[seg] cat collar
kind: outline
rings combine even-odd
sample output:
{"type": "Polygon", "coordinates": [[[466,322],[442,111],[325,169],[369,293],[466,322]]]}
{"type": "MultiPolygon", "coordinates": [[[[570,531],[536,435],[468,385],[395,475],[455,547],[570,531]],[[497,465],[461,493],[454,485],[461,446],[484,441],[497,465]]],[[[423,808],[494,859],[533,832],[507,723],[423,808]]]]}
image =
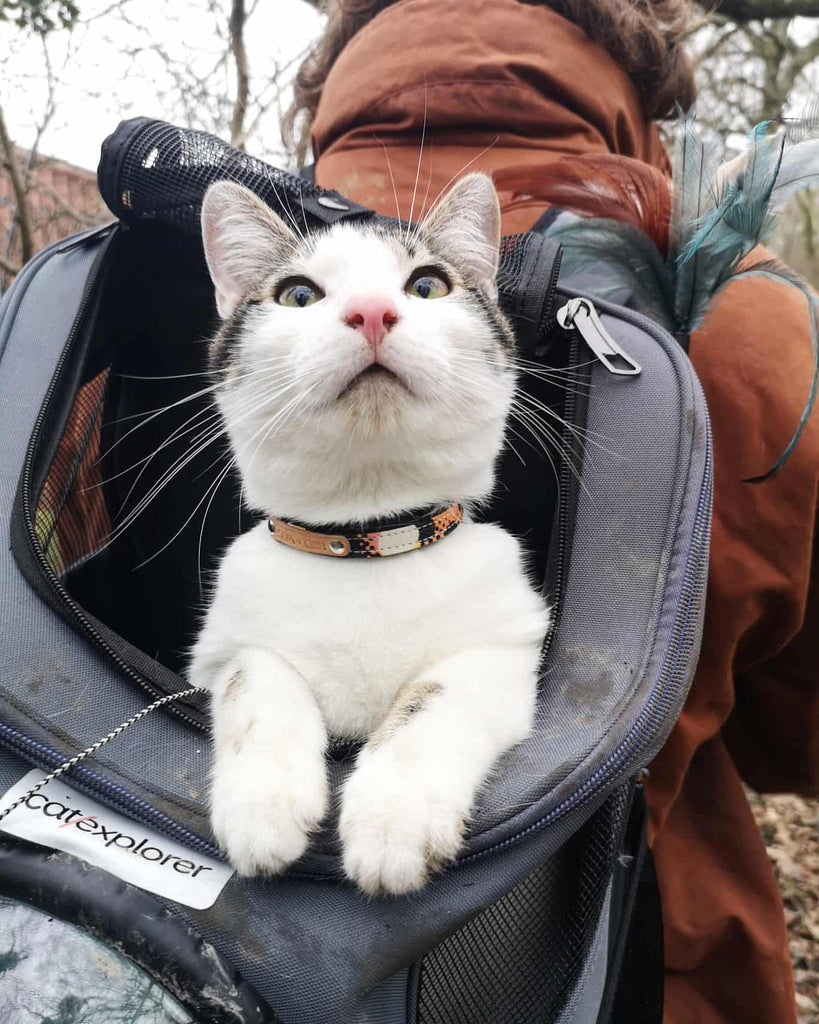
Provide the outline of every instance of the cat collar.
{"type": "Polygon", "coordinates": [[[352,557],[365,558],[400,554],[424,547],[441,540],[456,528],[463,520],[463,507],[456,502],[446,507],[423,511],[416,515],[410,514],[363,523],[357,532],[347,532],[349,525],[338,530],[314,530],[294,521],[272,518],[268,519],[268,528],[273,538],[279,542],[302,551],[334,557],[352,557]]]}

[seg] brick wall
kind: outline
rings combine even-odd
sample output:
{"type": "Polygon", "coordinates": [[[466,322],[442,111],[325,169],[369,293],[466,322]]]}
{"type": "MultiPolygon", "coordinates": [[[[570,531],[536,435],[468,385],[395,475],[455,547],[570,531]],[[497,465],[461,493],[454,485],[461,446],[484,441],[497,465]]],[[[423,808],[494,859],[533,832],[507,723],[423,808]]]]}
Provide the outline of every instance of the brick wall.
{"type": "MultiPolygon", "coordinates": [[[[39,156],[30,170],[28,200],[33,230],[35,250],[96,223],[101,223],[111,218],[97,190],[95,173],[52,158],[39,156]]],[[[19,229],[13,226],[15,201],[8,169],[0,162],[0,253],[15,265],[19,265],[22,258],[19,229]]],[[[25,150],[17,149],[17,156],[23,170],[28,166],[29,155],[25,150]]],[[[0,270],[0,293],[8,284],[12,276],[0,270]]]]}

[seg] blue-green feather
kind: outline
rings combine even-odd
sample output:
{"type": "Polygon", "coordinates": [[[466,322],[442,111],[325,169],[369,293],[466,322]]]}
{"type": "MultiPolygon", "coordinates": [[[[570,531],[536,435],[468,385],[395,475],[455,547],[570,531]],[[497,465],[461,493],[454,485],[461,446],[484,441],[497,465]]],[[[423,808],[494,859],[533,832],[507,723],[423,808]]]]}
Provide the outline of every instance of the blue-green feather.
{"type": "MultiPolygon", "coordinates": [[[[738,269],[744,258],[771,233],[785,204],[798,190],[819,183],[819,97],[815,98],[801,117],[778,126],[763,121],[750,132],[743,166],[723,164],[723,145],[691,116],[680,117],[676,136],[669,248],[665,262],[649,238],[630,224],[596,218],[559,218],[548,233],[564,244],[564,270],[595,283],[596,294],[603,298],[629,295],[639,308],[679,336],[691,333],[702,323],[714,294],[731,278],[746,275],[738,269]]],[[[763,482],[784,465],[795,447],[813,409],[819,381],[819,302],[807,284],[778,263],[765,263],[764,272],[800,289],[807,299],[813,352],[813,370],[807,401],[791,442],[772,468],[750,482],[763,482]]],[[[758,266],[744,273],[762,272],[758,266]]]]}
{"type": "MultiPolygon", "coordinates": [[[[683,192],[674,209],[682,211],[703,210],[699,217],[674,229],[683,242],[670,256],[675,263],[674,284],[678,330],[693,331],[701,324],[713,295],[728,279],[744,275],[737,270],[744,258],[770,235],[785,204],[799,190],[819,182],[819,100],[813,102],[802,121],[788,123],[783,130],[773,131],[769,121],[756,126],[749,136],[745,163],[733,181],[720,182],[718,173],[708,179],[682,171],[676,186],[683,192]]],[[[814,363],[808,398],[793,437],[773,468],[749,482],[763,482],[780,469],[789,458],[808,420],[815,401],[819,376],[819,351],[817,347],[817,300],[807,285],[778,264],[766,264],[766,272],[800,289],[807,298],[814,363]]],[[[689,123],[682,126],[684,136],[696,132],[696,126],[689,123]]]]}

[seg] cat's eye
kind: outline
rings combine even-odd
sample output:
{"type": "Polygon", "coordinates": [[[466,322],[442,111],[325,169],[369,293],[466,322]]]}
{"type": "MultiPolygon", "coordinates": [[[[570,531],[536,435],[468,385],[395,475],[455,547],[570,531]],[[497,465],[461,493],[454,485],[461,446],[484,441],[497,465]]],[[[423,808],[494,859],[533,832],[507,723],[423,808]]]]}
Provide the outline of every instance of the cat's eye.
{"type": "Polygon", "coordinates": [[[451,287],[446,277],[432,268],[421,268],[413,273],[404,288],[408,295],[425,299],[433,299],[442,297],[450,293],[451,287]]]}
{"type": "Polygon", "coordinates": [[[304,278],[284,280],[276,292],[276,300],[278,304],[295,308],[303,308],[313,304],[324,297],[324,293],[312,282],[304,278]]]}

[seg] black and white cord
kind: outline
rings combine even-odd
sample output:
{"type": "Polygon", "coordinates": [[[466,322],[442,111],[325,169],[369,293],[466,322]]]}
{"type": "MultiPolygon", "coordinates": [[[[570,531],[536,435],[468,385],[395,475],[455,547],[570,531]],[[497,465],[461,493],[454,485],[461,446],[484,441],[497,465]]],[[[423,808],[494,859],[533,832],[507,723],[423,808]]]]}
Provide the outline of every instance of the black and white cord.
{"type": "Polygon", "coordinates": [[[62,764],[7,807],[0,811],[0,822],[8,815],[46,785],[68,771],[81,761],[93,754],[132,725],[136,723],[150,712],[171,702],[193,696],[194,694],[207,692],[203,687],[195,687],[160,698],[118,726],[107,735],[62,764]]]}

